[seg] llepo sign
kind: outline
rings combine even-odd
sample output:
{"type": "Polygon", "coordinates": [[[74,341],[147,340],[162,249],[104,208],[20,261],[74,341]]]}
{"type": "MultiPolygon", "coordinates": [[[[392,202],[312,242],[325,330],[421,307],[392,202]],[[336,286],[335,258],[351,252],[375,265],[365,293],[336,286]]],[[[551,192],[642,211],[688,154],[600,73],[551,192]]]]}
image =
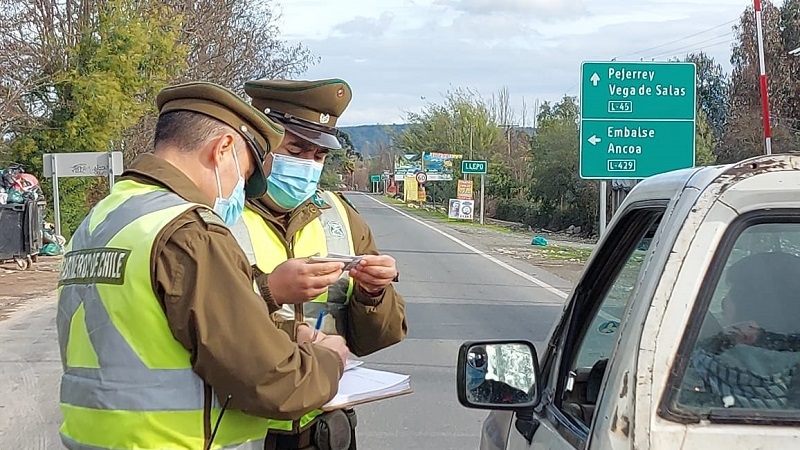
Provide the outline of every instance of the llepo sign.
{"type": "Polygon", "coordinates": [[[462,163],[462,173],[467,174],[487,174],[487,161],[475,161],[463,160],[462,163]]]}

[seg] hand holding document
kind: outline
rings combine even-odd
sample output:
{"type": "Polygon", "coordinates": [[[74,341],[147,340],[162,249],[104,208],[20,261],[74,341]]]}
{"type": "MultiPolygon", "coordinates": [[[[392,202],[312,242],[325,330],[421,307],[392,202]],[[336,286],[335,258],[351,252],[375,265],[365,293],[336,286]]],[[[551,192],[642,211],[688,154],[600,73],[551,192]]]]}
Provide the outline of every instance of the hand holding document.
{"type": "Polygon", "coordinates": [[[360,256],[347,255],[332,253],[330,253],[324,257],[318,256],[317,255],[309,257],[309,262],[340,262],[345,263],[344,272],[346,272],[353,268],[364,257],[360,256]]]}

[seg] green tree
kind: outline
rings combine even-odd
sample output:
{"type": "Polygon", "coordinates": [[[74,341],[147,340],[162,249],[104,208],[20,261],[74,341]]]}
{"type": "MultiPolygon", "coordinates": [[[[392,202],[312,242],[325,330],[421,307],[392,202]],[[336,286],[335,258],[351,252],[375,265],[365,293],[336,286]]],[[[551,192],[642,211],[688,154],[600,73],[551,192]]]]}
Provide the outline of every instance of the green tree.
{"type": "MultiPolygon", "coordinates": [[[[153,112],[153,96],[185,67],[186,48],[175,44],[180,32],[180,17],[171,14],[157,1],[144,0],[136,1],[109,0],[105,2],[86,4],[95,7],[84,14],[82,27],[76,29],[73,46],[64,50],[64,65],[55,68],[43,61],[30,69],[38,72],[46,81],[34,86],[22,96],[24,106],[37,113],[30,120],[36,125],[28,129],[12,129],[8,151],[3,156],[4,162],[17,161],[23,163],[28,170],[41,177],[42,153],[93,151],[106,151],[119,147],[125,132],[147,114],[153,112]]],[[[62,211],[62,232],[68,236],[77,226],[95,200],[106,191],[103,179],[72,178],[60,180],[62,211]]],[[[43,34],[34,37],[44,45],[56,36],[43,34]]],[[[52,194],[49,184],[44,183],[43,188],[48,199],[52,194]]]]}
{"type": "MultiPolygon", "coordinates": [[[[791,41],[797,38],[800,25],[798,18],[798,2],[793,0],[779,8],[769,1],[762,2],[765,65],[768,76],[768,90],[770,101],[771,133],[774,153],[795,151],[799,149],[797,134],[800,105],[800,85],[797,76],[798,62],[787,53],[799,43],[791,41]]],[[[736,40],[732,49],[731,61],[732,65],[730,101],[727,127],[716,152],[719,162],[733,162],[752,156],[764,153],[764,147],[757,34],[753,8],[749,5],[742,14],[739,23],[734,28],[736,40]]]]}
{"type": "Polygon", "coordinates": [[[343,148],[330,151],[326,158],[322,174],[320,180],[320,185],[326,189],[336,189],[342,179],[353,185],[353,175],[356,169],[358,162],[363,161],[362,155],[356,151],[348,134],[342,130],[338,130],[337,138],[338,138],[343,148]]]}
{"type": "Polygon", "coordinates": [[[705,113],[701,108],[697,112],[695,146],[695,166],[706,166],[716,164],[716,157],[713,152],[714,140],[714,134],[705,113]]]}
{"type": "Polygon", "coordinates": [[[486,103],[472,91],[463,88],[446,92],[444,105],[430,104],[420,113],[407,113],[408,127],[397,139],[399,147],[406,153],[438,152],[462,154],[468,157],[481,158],[488,158],[493,148],[502,143],[502,131],[494,121],[486,103]]]}
{"type": "Polygon", "coordinates": [[[689,54],[684,61],[694,63],[696,67],[697,81],[696,85],[698,106],[713,133],[714,137],[718,139],[722,135],[727,117],[730,82],[721,64],[716,63],[714,59],[703,52],[689,54]]]}
{"type": "MultiPolygon", "coordinates": [[[[445,94],[443,104],[429,104],[419,113],[407,113],[408,127],[398,136],[393,139],[395,145],[402,153],[418,155],[433,152],[460,154],[467,158],[488,160],[492,168],[487,178],[486,195],[507,194],[509,188],[518,185],[510,181],[510,173],[505,166],[505,162],[495,158],[499,150],[506,148],[502,130],[494,121],[487,103],[476,94],[468,89],[459,88],[445,94]]],[[[456,181],[431,183],[429,192],[435,192],[437,198],[455,197],[456,181]]],[[[455,179],[460,177],[460,167],[457,163],[454,172],[455,179]]]]}
{"type": "Polygon", "coordinates": [[[575,97],[564,96],[561,101],[553,105],[547,103],[543,104],[538,119],[536,133],[532,141],[532,160],[531,169],[532,177],[531,198],[537,205],[538,211],[532,217],[530,225],[560,229],[570,225],[585,226],[587,232],[593,231],[597,217],[597,190],[596,183],[581,179],[578,174],[579,108],[575,97]]]}

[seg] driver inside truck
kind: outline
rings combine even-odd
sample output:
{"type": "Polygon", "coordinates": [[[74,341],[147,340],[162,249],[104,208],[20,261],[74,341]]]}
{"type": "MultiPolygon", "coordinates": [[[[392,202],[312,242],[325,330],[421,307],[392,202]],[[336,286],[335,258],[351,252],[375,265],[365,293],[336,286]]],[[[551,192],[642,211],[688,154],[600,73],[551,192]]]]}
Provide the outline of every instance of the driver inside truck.
{"type": "Polygon", "coordinates": [[[692,355],[690,371],[695,372],[684,382],[684,395],[686,381],[693,377],[698,385],[691,390],[697,393],[692,405],[699,400],[703,407],[729,407],[767,409],[800,408],[800,320],[800,302],[796,299],[800,288],[800,258],[784,252],[755,253],[738,261],[729,267],[726,274],[729,289],[722,303],[724,323],[722,332],[699,341],[692,355]]]}

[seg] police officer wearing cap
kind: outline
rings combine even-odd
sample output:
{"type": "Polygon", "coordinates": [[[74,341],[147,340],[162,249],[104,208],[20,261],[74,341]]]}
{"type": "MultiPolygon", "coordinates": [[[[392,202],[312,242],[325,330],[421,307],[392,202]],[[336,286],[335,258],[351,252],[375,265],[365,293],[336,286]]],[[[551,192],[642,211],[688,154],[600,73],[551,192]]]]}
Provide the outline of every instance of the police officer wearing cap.
{"type": "MultiPolygon", "coordinates": [[[[329,150],[342,148],[337,135],[336,123],[352,98],[350,86],[340,78],[308,81],[284,80],[253,80],[245,83],[245,91],[252,99],[252,105],[285,128],[286,134],[281,144],[266,158],[265,167],[269,172],[267,194],[249,201],[240,222],[232,228],[253,267],[257,289],[271,308],[287,320],[296,320],[298,333],[306,333],[322,316],[321,331],[312,333],[311,340],[334,334],[344,336],[351,351],[357,356],[366,355],[400,342],[407,334],[404,300],[391,284],[398,277],[394,258],[379,253],[368,225],[343,194],[318,189],[318,184],[329,150]],[[325,256],[331,253],[365,256],[357,266],[343,274],[341,266],[308,261],[311,255],[325,256]]],[[[354,435],[349,448],[355,448],[354,435]]],[[[292,448],[285,438],[285,448],[292,448]]]]}
{"type": "Polygon", "coordinates": [[[78,227],[67,246],[58,283],[57,328],[64,373],[61,380],[62,442],[70,449],[142,448],[147,449],[179,448],[194,449],[214,448],[263,449],[267,429],[283,420],[290,424],[329,401],[336,393],[348,351],[343,339],[335,335],[303,343],[292,342],[291,333],[275,326],[266,304],[254,291],[250,265],[228,227],[239,219],[246,197],[261,197],[266,189],[265,157],[281,143],[285,130],[229,90],[211,83],[188,83],[163,89],[156,99],[160,111],[152,153],[140,155],[78,227]]]}

